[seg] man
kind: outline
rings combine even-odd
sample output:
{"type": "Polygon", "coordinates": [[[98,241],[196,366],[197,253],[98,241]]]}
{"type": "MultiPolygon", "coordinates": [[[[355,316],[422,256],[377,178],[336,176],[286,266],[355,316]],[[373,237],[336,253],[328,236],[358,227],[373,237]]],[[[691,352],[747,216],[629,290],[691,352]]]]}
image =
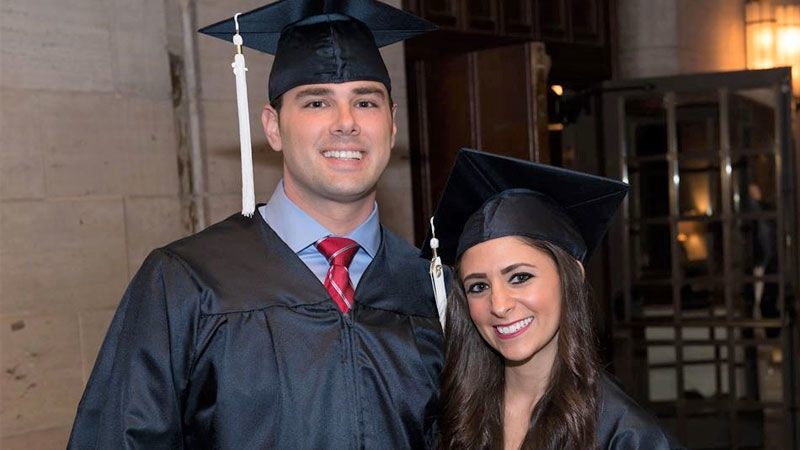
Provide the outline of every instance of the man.
{"type": "MultiPolygon", "coordinates": [[[[268,202],[251,217],[237,214],[201,232],[152,252],[129,286],[115,316],[78,409],[70,441],[72,448],[189,448],[258,449],[425,448],[433,445],[442,337],[426,267],[416,250],[379,224],[375,185],[387,165],[396,130],[388,74],[376,47],[382,32],[370,30],[370,19],[389,23],[397,18],[427,28],[421,20],[383,4],[361,0],[337,2],[311,1],[281,1],[238,17],[244,39],[277,53],[268,85],[271,105],[263,109],[262,121],[270,146],[284,155],[283,179],[268,202]]],[[[230,39],[234,27],[228,20],[201,31],[230,39]]]]}

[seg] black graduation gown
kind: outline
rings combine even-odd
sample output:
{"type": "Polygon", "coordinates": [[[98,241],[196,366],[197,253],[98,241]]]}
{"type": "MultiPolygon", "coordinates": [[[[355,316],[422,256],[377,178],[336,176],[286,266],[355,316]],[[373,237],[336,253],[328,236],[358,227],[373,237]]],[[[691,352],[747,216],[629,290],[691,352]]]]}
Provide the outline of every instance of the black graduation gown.
{"type": "Polygon", "coordinates": [[[597,443],[599,449],[626,450],[667,450],[684,448],[676,443],[673,438],[664,432],[655,418],[647,412],[632,399],[618,386],[602,373],[600,379],[599,412],[597,426],[597,443]]]}
{"type": "Polygon", "coordinates": [[[152,252],[131,282],[114,317],[81,400],[69,443],[69,448],[148,448],[291,449],[428,448],[434,440],[438,378],[442,363],[442,334],[427,271],[428,263],[419,257],[417,250],[383,227],[381,247],[356,288],[354,308],[346,315],[341,314],[319,280],[256,213],[252,219],[237,214],[197,234],[152,252]]]}

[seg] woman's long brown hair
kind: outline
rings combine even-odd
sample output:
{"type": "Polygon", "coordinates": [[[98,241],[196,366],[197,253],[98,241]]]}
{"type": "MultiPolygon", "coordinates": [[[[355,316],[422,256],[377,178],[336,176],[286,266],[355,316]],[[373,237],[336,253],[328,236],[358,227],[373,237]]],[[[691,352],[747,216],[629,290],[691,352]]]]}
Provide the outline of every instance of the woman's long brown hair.
{"type": "MultiPolygon", "coordinates": [[[[588,285],[581,269],[572,256],[553,244],[526,238],[520,238],[528,244],[550,255],[555,263],[560,278],[562,303],[557,353],[546,390],[532,412],[528,430],[520,449],[591,449],[596,447],[597,397],[598,367],[588,285]]],[[[462,281],[456,279],[449,299],[445,335],[445,360],[441,380],[439,449],[503,449],[503,435],[504,362],[502,357],[483,340],[471,320],[462,281]]],[[[456,277],[459,272],[457,263],[456,277]]]]}

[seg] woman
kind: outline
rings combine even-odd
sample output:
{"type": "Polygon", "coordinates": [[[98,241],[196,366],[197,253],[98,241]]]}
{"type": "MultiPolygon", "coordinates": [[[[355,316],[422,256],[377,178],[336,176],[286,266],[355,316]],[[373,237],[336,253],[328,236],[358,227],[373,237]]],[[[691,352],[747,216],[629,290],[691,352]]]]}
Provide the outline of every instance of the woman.
{"type": "Polygon", "coordinates": [[[469,150],[461,150],[434,218],[439,237],[439,253],[445,263],[455,264],[455,277],[447,309],[445,363],[441,378],[442,385],[439,447],[443,449],[578,449],[604,448],[623,449],[667,449],[675,447],[656,422],[604,375],[597,362],[588,291],[583,264],[602,237],[628,186],[617,181],[469,150]]]}

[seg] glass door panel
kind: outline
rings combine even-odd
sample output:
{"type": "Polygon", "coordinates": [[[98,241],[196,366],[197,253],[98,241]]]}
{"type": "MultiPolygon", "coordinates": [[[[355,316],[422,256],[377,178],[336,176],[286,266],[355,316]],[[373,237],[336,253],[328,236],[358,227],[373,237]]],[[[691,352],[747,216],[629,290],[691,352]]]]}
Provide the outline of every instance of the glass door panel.
{"type": "Polygon", "coordinates": [[[679,188],[678,197],[678,205],[680,216],[687,217],[695,217],[704,216],[708,217],[719,216],[721,212],[720,171],[719,158],[708,158],[704,157],[698,158],[691,158],[680,158],[678,165],[679,188]]]}
{"type": "MultiPolygon", "coordinates": [[[[680,278],[689,280],[701,277],[721,277],[723,273],[723,262],[722,247],[723,241],[722,222],[718,220],[705,221],[701,220],[682,220],[677,223],[677,234],[676,239],[679,243],[680,259],[678,267],[680,278]]],[[[702,280],[703,284],[709,284],[713,280],[702,280]]]]}
{"type": "Polygon", "coordinates": [[[620,277],[611,281],[616,313],[611,327],[620,351],[615,353],[616,374],[640,401],[647,402],[684,445],[693,448],[797,448],[797,381],[797,364],[792,338],[796,333],[789,306],[796,296],[797,249],[787,244],[796,241],[797,194],[791,162],[795,157],[789,144],[787,69],[610,82],[603,100],[607,122],[605,130],[608,174],[631,183],[630,197],[623,203],[621,226],[610,247],[621,249],[620,277]]]}

